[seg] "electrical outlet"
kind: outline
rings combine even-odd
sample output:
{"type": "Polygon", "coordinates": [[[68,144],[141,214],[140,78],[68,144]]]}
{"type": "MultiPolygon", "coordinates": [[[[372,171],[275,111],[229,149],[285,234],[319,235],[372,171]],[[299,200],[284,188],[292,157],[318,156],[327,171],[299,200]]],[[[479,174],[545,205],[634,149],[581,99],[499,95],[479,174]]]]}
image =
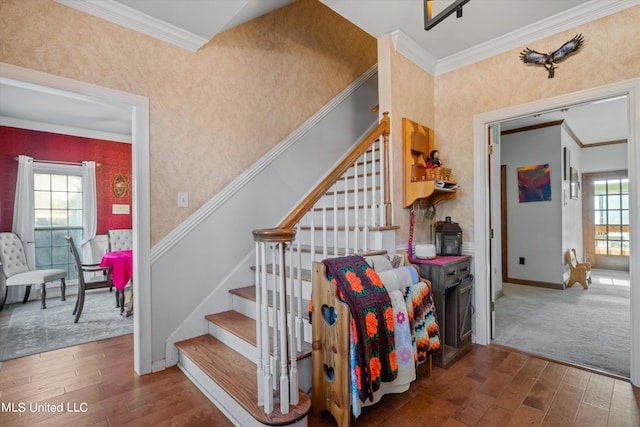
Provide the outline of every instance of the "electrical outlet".
{"type": "Polygon", "coordinates": [[[519,260],[519,264],[521,265],[525,265],[525,259],[524,257],[520,257],[519,260]]]}
{"type": "Polygon", "coordinates": [[[186,192],[178,192],[178,207],[188,207],[188,193],[186,192]]]}

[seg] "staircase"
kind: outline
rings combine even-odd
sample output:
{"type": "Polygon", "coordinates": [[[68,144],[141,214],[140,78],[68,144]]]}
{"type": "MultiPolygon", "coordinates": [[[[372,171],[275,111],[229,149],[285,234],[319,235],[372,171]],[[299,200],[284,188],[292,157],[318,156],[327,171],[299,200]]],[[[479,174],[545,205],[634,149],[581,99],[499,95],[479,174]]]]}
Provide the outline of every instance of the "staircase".
{"type": "Polygon", "coordinates": [[[232,310],[205,316],[209,333],[176,343],[179,353],[179,365],[185,373],[225,414],[234,423],[241,426],[286,425],[306,426],[311,403],[308,393],[311,389],[311,328],[307,318],[311,291],[311,262],[335,256],[385,254],[386,248],[395,246],[395,228],[389,225],[390,212],[388,176],[388,154],[389,116],[385,113],[379,124],[309,195],[277,228],[253,231],[256,244],[255,282],[230,291],[232,310]]]}

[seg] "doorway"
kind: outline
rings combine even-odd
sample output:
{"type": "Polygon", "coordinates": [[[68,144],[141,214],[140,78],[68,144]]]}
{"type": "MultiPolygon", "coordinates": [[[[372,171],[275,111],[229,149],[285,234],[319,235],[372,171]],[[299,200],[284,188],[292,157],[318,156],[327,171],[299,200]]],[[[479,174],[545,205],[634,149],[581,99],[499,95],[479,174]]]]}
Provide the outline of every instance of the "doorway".
{"type": "Polygon", "coordinates": [[[130,110],[133,124],[132,137],[132,190],[134,195],[132,206],[134,235],[133,240],[133,249],[136,254],[134,261],[134,300],[136,317],[134,315],[134,369],[139,375],[151,372],[151,310],[150,251],[150,204],[149,191],[150,187],[149,170],[149,103],[147,98],[91,84],[4,63],[0,63],[0,78],[6,78],[50,95],[85,99],[130,110]]]}
{"type": "Polygon", "coordinates": [[[584,198],[583,215],[585,224],[583,229],[585,254],[591,263],[592,268],[601,269],[629,271],[630,240],[629,235],[629,183],[627,170],[596,173],[584,173],[582,178],[584,198]]]}
{"type": "MultiPolygon", "coordinates": [[[[495,180],[491,187],[489,177],[487,128],[490,124],[554,109],[560,109],[566,106],[622,95],[628,96],[629,122],[628,156],[629,160],[629,182],[637,182],[640,165],[640,148],[637,144],[640,140],[640,79],[633,80],[610,85],[491,112],[479,114],[474,117],[474,179],[475,183],[474,202],[474,240],[475,250],[474,265],[478,285],[475,289],[476,312],[475,325],[476,330],[475,341],[480,344],[489,344],[491,328],[491,282],[501,262],[497,258],[500,254],[489,250],[490,242],[488,230],[490,222],[490,198],[483,188],[490,188],[493,194],[499,194],[499,180],[495,180]]],[[[640,384],[640,298],[640,293],[636,288],[633,278],[640,266],[640,253],[632,250],[630,255],[631,301],[631,382],[636,385],[640,384]]],[[[640,242],[640,219],[637,211],[637,201],[640,197],[640,190],[632,185],[630,193],[630,242],[640,242]]]]}

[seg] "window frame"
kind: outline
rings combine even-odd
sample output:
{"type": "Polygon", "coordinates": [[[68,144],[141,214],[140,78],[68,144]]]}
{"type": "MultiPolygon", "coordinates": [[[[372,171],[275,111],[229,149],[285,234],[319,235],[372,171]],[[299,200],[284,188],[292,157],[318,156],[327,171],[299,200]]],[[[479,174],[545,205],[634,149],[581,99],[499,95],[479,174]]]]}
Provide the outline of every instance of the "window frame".
{"type": "MultiPolygon", "coordinates": [[[[68,242],[53,238],[54,231],[66,230],[65,234],[70,233],[73,235],[74,239],[78,243],[82,241],[83,232],[83,220],[79,226],[57,226],[51,225],[47,227],[36,226],[35,219],[35,204],[34,202],[34,240],[35,260],[36,268],[61,268],[64,264],[66,267],[68,280],[72,280],[77,279],[77,273],[75,269],[75,263],[68,248],[68,242]],[[52,251],[51,258],[51,264],[43,264],[39,263],[38,250],[42,248],[37,245],[38,240],[37,237],[38,231],[51,230],[52,234],[51,248],[64,246],[66,248],[56,257],[52,251]],[[64,263],[62,262],[64,257],[64,263]]],[[[76,176],[82,179],[84,173],[82,165],[63,164],[39,162],[33,162],[34,187],[32,190],[35,202],[35,176],[37,174],[76,176]]],[[[83,185],[81,185],[82,193],[82,197],[84,197],[83,185]]],[[[85,215],[83,210],[82,215],[85,215]]]]}

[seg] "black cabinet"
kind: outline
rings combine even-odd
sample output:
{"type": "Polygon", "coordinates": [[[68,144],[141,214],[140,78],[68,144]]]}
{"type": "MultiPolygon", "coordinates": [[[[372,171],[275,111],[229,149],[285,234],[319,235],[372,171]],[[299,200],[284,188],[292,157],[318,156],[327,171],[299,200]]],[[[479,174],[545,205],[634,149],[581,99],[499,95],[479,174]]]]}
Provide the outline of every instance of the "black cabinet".
{"type": "Polygon", "coordinates": [[[432,285],[432,289],[438,322],[442,347],[442,352],[434,355],[434,362],[439,365],[445,366],[464,351],[470,348],[472,328],[471,323],[472,307],[471,300],[473,280],[473,276],[470,269],[471,265],[471,256],[441,256],[434,259],[420,263],[421,276],[429,280],[432,285]]]}

